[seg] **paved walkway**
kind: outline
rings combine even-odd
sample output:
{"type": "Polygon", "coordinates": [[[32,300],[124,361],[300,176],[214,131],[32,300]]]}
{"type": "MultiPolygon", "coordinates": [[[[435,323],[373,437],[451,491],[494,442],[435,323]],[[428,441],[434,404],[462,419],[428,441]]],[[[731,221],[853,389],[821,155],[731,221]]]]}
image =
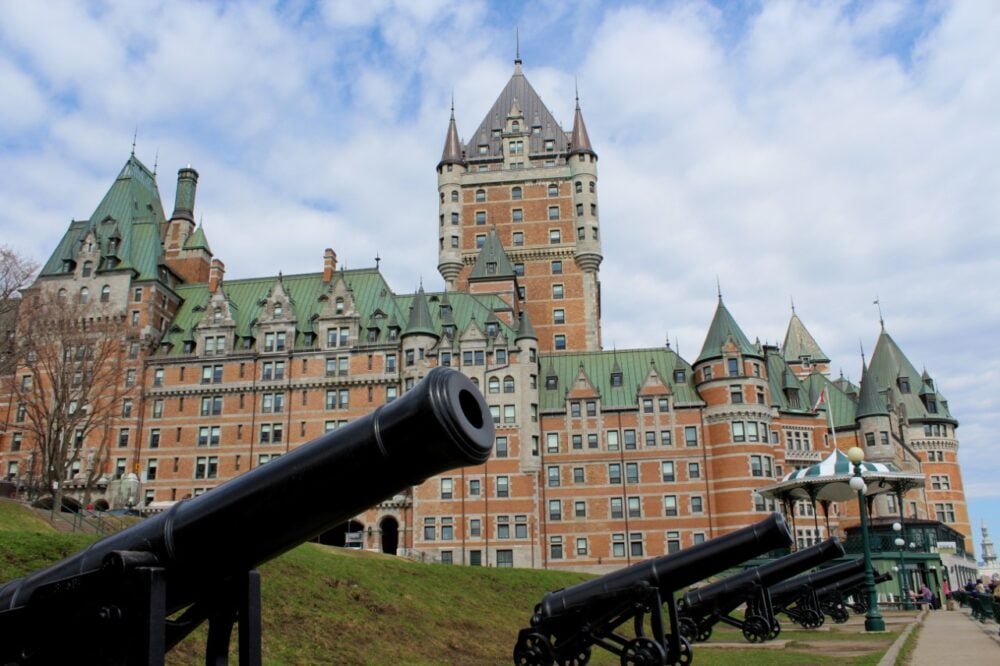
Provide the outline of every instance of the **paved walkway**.
{"type": "Polygon", "coordinates": [[[1000,636],[998,636],[998,626],[995,622],[980,623],[972,619],[968,608],[956,607],[954,611],[940,610],[927,612],[909,666],[972,666],[1000,664],[1000,636]]]}

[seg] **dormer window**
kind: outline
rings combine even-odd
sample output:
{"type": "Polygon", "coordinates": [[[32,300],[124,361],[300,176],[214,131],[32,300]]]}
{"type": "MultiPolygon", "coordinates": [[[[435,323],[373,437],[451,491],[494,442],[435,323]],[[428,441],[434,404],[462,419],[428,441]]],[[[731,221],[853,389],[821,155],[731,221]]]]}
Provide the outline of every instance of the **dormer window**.
{"type": "Polygon", "coordinates": [[[544,141],[544,150],[548,152],[552,152],[554,149],[554,140],[549,139],[544,141]]]}
{"type": "Polygon", "coordinates": [[[447,317],[451,315],[451,307],[448,305],[441,305],[439,309],[439,314],[442,318],[447,317]]]}
{"type": "Polygon", "coordinates": [[[489,153],[489,144],[480,144],[478,147],[478,154],[481,156],[487,156],[489,153]]]}
{"type": "Polygon", "coordinates": [[[910,385],[908,377],[900,376],[898,379],[898,384],[900,391],[904,394],[908,394],[911,392],[910,385]]]}
{"type": "Polygon", "coordinates": [[[611,386],[616,387],[621,387],[623,383],[623,377],[621,372],[612,372],[610,378],[611,382],[611,386]]]}
{"type": "Polygon", "coordinates": [[[335,314],[340,315],[344,314],[344,300],[341,296],[335,299],[335,314]]]}
{"type": "Polygon", "coordinates": [[[553,375],[546,376],[545,386],[547,390],[554,390],[558,388],[558,376],[553,375]]]}
{"type": "Polygon", "coordinates": [[[674,383],[684,383],[686,380],[686,373],[684,369],[674,370],[674,383]]]}
{"type": "Polygon", "coordinates": [[[213,311],[213,316],[212,318],[213,324],[217,325],[221,323],[223,318],[222,309],[217,307],[213,311]]]}
{"type": "Polygon", "coordinates": [[[511,123],[511,129],[512,133],[519,133],[520,131],[520,122],[517,120],[513,120],[511,123]]]}
{"type": "Polygon", "coordinates": [[[89,261],[84,261],[81,276],[83,277],[91,277],[93,270],[93,262],[89,261]]]}
{"type": "Polygon", "coordinates": [[[487,262],[486,266],[487,274],[494,275],[497,271],[497,262],[487,262]]]}
{"type": "Polygon", "coordinates": [[[394,341],[398,340],[400,329],[396,327],[390,327],[388,331],[388,341],[394,341]]]}
{"type": "Polygon", "coordinates": [[[273,307],[273,315],[276,319],[283,315],[283,307],[281,303],[275,303],[273,307]]]}
{"type": "Polygon", "coordinates": [[[118,248],[118,244],[119,242],[117,238],[110,238],[108,245],[109,250],[109,254],[113,254],[117,252],[118,248]]]}
{"type": "Polygon", "coordinates": [[[925,403],[927,411],[934,414],[938,413],[937,401],[934,396],[928,395],[925,398],[925,403]]]}
{"type": "Polygon", "coordinates": [[[735,358],[728,358],[727,362],[728,375],[731,377],[740,376],[739,365],[739,359],[735,358]]]}
{"type": "Polygon", "coordinates": [[[498,332],[498,327],[497,323],[493,322],[487,322],[486,325],[486,334],[491,337],[496,336],[498,332]]]}

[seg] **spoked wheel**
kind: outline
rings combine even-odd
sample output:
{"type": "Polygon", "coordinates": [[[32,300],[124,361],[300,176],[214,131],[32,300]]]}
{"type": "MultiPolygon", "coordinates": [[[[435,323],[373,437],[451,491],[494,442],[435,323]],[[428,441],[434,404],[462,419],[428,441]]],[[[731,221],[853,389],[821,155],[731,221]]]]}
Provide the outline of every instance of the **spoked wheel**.
{"type": "MultiPolygon", "coordinates": [[[[682,636],[681,636],[679,641],[680,651],[679,655],[668,654],[665,663],[677,666],[686,666],[692,662],[693,656],[689,640],[682,636]]],[[[711,634],[711,628],[709,628],[708,633],[711,634]]]]}
{"type": "Polygon", "coordinates": [[[621,654],[620,663],[624,666],[661,666],[666,663],[667,653],[663,646],[656,641],[649,638],[635,638],[627,642],[621,654]]]}
{"type": "Polygon", "coordinates": [[[559,666],[584,666],[589,663],[589,660],[591,656],[591,650],[589,646],[579,650],[577,654],[567,657],[558,659],[559,666]]]}
{"type": "Polygon", "coordinates": [[[767,640],[774,640],[780,635],[781,631],[781,625],[775,620],[771,625],[771,629],[768,636],[767,640]]]}
{"type": "Polygon", "coordinates": [[[742,632],[746,640],[752,643],[757,643],[766,641],[772,629],[770,625],[764,618],[757,616],[750,616],[745,619],[742,632]]]}
{"type": "Polygon", "coordinates": [[[682,636],[691,640],[696,640],[699,630],[697,622],[689,617],[681,617],[679,621],[679,627],[678,625],[679,632],[682,636]]]}
{"type": "Polygon", "coordinates": [[[515,645],[513,655],[514,663],[520,666],[551,666],[555,663],[553,650],[548,637],[538,633],[531,633],[520,637],[515,645]]]}
{"type": "Polygon", "coordinates": [[[811,629],[821,627],[825,620],[825,616],[821,613],[812,609],[806,609],[803,613],[803,615],[801,623],[803,627],[811,629]]]}
{"type": "Polygon", "coordinates": [[[840,606],[830,609],[829,613],[831,618],[835,623],[840,624],[846,623],[849,618],[849,614],[845,608],[840,606]]]}

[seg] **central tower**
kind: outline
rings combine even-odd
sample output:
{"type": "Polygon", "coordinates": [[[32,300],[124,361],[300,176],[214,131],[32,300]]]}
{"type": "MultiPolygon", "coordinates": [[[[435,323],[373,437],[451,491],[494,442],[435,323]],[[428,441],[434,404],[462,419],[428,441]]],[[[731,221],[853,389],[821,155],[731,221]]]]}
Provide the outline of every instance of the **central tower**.
{"type": "Polygon", "coordinates": [[[439,196],[439,270],[449,290],[467,291],[469,274],[492,229],[514,267],[521,309],[526,311],[537,334],[541,351],[600,350],[600,265],[602,261],[597,186],[597,156],[591,145],[577,98],[572,132],[564,132],[524,75],[518,57],[511,78],[467,143],[460,142],[453,107],[443,153],[437,168],[439,196]]]}

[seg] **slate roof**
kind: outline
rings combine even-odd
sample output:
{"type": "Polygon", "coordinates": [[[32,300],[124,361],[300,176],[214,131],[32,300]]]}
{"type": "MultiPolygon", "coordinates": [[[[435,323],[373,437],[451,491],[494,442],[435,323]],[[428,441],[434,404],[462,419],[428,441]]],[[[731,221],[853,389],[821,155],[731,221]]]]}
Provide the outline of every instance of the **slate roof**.
{"type": "Polygon", "coordinates": [[[818,372],[813,372],[802,382],[808,394],[808,401],[810,406],[815,405],[822,390],[826,390],[826,401],[823,409],[828,411],[835,428],[839,430],[855,426],[856,403],[848,396],[838,383],[831,381],[825,376],[818,372]]]}
{"type": "Polygon", "coordinates": [[[928,383],[929,377],[924,373],[918,372],[889,334],[883,328],[878,339],[868,369],[878,387],[883,391],[891,387],[894,401],[905,404],[907,418],[911,421],[946,421],[957,425],[957,421],[951,414],[945,397],[928,383]],[[938,412],[929,412],[922,396],[926,397],[933,394],[938,412]],[[910,389],[908,394],[902,391],[899,380],[902,376],[908,379],[910,389]],[[928,390],[922,391],[925,386],[928,390]]]}
{"type": "Polygon", "coordinates": [[[423,335],[438,336],[438,332],[434,329],[426,296],[422,286],[420,286],[412,301],[406,326],[402,333],[403,336],[410,335],[423,335]]]}
{"type": "Polygon", "coordinates": [[[156,279],[162,255],[161,232],[166,221],[154,174],[132,154],[94,212],[88,220],[74,220],[39,274],[43,277],[64,274],[64,261],[75,261],[82,241],[90,230],[95,233],[102,256],[110,256],[109,239],[118,237],[118,247],[114,254],[118,261],[112,268],[103,263],[96,268],[97,273],[106,270],[135,270],[138,280],[156,279]]]}
{"type": "Polygon", "coordinates": [[[602,409],[625,408],[635,408],[638,404],[638,391],[645,381],[649,372],[651,363],[655,365],[659,375],[672,393],[676,405],[704,405],[694,386],[692,368],[672,350],[665,348],[548,354],[540,355],[539,367],[544,369],[540,390],[541,410],[565,410],[565,397],[567,390],[571,388],[582,367],[601,397],[602,409]],[[558,385],[554,390],[546,387],[545,376],[553,370],[558,378],[558,385]],[[616,388],[611,385],[612,370],[622,372],[622,385],[616,388]],[[685,369],[685,381],[681,383],[674,382],[674,369],[685,369]]]}
{"type": "Polygon", "coordinates": [[[742,331],[731,315],[720,297],[702,349],[695,363],[699,363],[705,360],[722,357],[721,349],[731,335],[743,354],[757,356],[761,355],[742,331]]]}
{"type": "Polygon", "coordinates": [[[821,349],[818,344],[797,315],[793,313],[789,322],[782,348],[783,356],[787,362],[798,362],[803,357],[807,357],[813,362],[829,362],[829,358],[821,349]]]}

